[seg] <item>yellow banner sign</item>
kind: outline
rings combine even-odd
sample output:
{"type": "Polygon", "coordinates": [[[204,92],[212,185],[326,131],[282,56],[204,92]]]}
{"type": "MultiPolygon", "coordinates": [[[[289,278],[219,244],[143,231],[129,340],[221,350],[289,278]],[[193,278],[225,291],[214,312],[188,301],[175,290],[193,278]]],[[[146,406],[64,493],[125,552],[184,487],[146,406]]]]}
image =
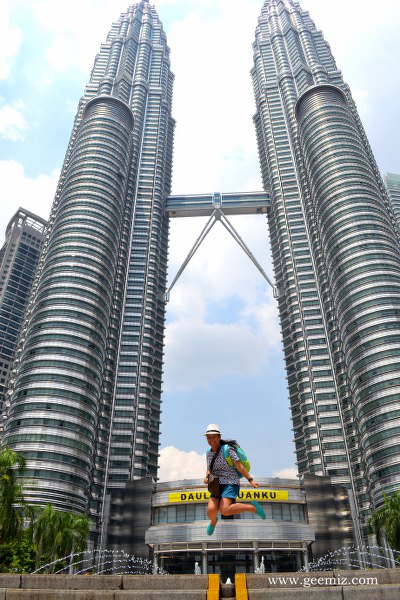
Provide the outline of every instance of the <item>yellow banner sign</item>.
{"type": "MultiPolygon", "coordinates": [[[[260,489],[245,489],[240,491],[237,499],[243,501],[257,500],[262,502],[279,501],[288,501],[288,491],[260,489]]],[[[210,497],[209,491],[193,490],[192,491],[188,491],[169,494],[169,502],[172,503],[206,502],[210,497]]]]}

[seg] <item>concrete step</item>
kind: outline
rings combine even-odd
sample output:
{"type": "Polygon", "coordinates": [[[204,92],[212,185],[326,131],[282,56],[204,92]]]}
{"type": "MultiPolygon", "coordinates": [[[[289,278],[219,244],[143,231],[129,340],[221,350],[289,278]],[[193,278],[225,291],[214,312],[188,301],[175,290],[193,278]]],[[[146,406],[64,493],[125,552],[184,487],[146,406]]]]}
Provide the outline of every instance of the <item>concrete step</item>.
{"type": "Polygon", "coordinates": [[[68,590],[64,589],[60,590],[30,589],[0,589],[0,600],[206,600],[208,593],[204,590],[192,590],[188,589],[182,590],[122,590],[114,591],[108,590],[104,591],[98,590],[68,590]]]}
{"type": "Polygon", "coordinates": [[[219,575],[130,575],[126,576],[98,575],[83,576],[79,575],[26,575],[0,574],[0,600],[226,600],[300,600],[400,600],[400,569],[379,569],[381,570],[292,573],[235,574],[235,583],[221,584],[219,575]]]}
{"type": "Polygon", "coordinates": [[[275,588],[255,589],[248,589],[248,599],[251,600],[379,600],[396,600],[400,598],[400,585],[396,584],[378,584],[374,586],[358,586],[316,587],[304,589],[300,588],[289,588],[279,589],[275,588]]]}

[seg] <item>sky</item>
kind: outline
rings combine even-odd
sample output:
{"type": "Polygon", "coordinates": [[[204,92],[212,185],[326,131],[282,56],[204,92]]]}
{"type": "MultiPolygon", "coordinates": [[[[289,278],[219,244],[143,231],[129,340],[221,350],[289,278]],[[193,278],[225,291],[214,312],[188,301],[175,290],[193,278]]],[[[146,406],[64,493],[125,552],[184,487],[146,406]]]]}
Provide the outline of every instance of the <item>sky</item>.
{"type": "MultiPolygon", "coordinates": [[[[296,476],[296,467],[277,307],[270,287],[224,228],[217,222],[171,292],[167,309],[160,467],[160,480],[203,477],[206,445],[203,435],[208,423],[218,423],[226,437],[238,439],[250,458],[255,477],[296,476]]],[[[0,237],[19,206],[47,219],[77,108],[96,55],[112,24],[129,5],[129,0],[0,0],[0,237]]],[[[172,194],[253,191],[262,190],[253,121],[255,109],[250,74],[255,29],[263,0],[156,0],[154,4],[166,30],[175,77],[173,111],[176,122],[172,194]]],[[[300,0],[328,41],[346,82],[350,85],[381,173],[400,173],[400,120],[398,116],[400,36],[400,1],[393,0],[300,0]]],[[[273,278],[266,218],[262,216],[230,217],[230,221],[268,275],[273,278]]],[[[170,283],[205,225],[204,218],[172,220],[170,232],[169,276],[170,283]]]]}

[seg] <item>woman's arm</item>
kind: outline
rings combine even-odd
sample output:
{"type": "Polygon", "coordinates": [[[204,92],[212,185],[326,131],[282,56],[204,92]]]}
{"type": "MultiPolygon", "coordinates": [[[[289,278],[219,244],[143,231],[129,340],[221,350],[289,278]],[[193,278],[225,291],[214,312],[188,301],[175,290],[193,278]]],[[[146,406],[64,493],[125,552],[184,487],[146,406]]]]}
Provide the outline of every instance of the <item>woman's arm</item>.
{"type": "Polygon", "coordinates": [[[204,483],[207,484],[208,484],[210,471],[211,470],[207,469],[206,474],[204,479],[204,483]]]}
{"type": "Polygon", "coordinates": [[[248,472],[240,462],[241,461],[235,461],[234,464],[235,469],[245,477],[254,488],[256,488],[260,485],[257,482],[256,483],[248,472]]]}

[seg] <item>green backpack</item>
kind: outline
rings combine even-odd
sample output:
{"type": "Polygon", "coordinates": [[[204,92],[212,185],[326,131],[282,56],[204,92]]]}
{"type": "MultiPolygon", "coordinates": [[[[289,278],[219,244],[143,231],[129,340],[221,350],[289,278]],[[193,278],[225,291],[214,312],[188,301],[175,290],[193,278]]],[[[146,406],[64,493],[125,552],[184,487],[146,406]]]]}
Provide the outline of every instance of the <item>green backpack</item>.
{"type": "Polygon", "coordinates": [[[248,472],[250,472],[250,463],[248,458],[243,450],[239,445],[236,440],[221,440],[223,454],[229,466],[235,469],[240,478],[244,476],[234,468],[233,461],[229,455],[229,446],[235,451],[239,458],[239,462],[241,463],[248,472]]]}

